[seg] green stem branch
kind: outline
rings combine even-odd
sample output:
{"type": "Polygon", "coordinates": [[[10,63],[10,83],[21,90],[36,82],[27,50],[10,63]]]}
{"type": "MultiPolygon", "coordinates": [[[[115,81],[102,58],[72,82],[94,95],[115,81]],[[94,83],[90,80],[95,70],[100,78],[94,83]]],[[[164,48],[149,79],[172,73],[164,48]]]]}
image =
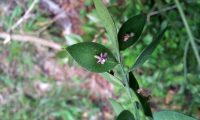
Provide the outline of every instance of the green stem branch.
{"type": "Polygon", "coordinates": [[[130,99],[133,104],[134,112],[135,112],[135,116],[136,120],[139,120],[139,115],[136,102],[133,102],[133,98],[129,88],[129,83],[128,82],[129,78],[125,71],[122,63],[120,59],[120,66],[124,79],[125,79],[125,83],[126,87],[125,87],[129,97],[130,97],[130,99]]]}
{"type": "Polygon", "coordinates": [[[197,47],[195,41],[194,37],[189,26],[184,13],[180,4],[178,0],[175,0],[175,2],[176,4],[181,17],[185,27],[190,41],[192,47],[197,60],[198,65],[200,68],[200,58],[197,47]]]}

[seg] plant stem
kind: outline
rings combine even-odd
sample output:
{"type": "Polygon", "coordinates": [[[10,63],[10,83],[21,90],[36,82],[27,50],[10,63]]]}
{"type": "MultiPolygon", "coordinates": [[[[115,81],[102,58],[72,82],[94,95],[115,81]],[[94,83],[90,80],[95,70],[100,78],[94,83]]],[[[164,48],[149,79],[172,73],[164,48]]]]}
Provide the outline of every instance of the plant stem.
{"type": "MultiPolygon", "coordinates": [[[[128,80],[129,80],[128,76],[125,71],[122,63],[120,59],[120,67],[122,71],[123,77],[124,75],[125,83],[126,87],[125,87],[128,94],[130,98],[130,99],[132,103],[133,98],[129,88],[129,85],[128,80]]],[[[133,106],[135,114],[135,119],[138,120],[139,120],[139,115],[136,102],[133,102],[133,106]]]]}
{"type": "Polygon", "coordinates": [[[184,71],[183,76],[184,74],[185,81],[182,82],[181,85],[180,91],[183,93],[185,89],[187,84],[188,84],[187,77],[187,71],[188,73],[187,68],[187,56],[190,43],[190,41],[187,41],[187,42],[184,49],[183,63],[184,65],[184,71]]]}
{"type": "Polygon", "coordinates": [[[184,52],[183,63],[184,61],[184,73],[185,83],[187,80],[187,57],[189,45],[189,40],[186,44],[184,52]]]}
{"type": "Polygon", "coordinates": [[[184,13],[180,4],[178,0],[175,0],[175,2],[176,4],[181,17],[185,27],[190,41],[192,47],[197,60],[198,65],[200,68],[200,58],[197,47],[195,41],[194,37],[189,26],[184,13]]]}

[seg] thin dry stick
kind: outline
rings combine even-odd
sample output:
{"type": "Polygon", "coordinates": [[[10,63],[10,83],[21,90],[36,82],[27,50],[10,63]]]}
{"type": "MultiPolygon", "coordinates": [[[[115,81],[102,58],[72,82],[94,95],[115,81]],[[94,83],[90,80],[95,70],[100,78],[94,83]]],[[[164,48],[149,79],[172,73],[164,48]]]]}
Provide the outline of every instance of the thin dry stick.
{"type": "Polygon", "coordinates": [[[41,33],[47,29],[48,27],[61,18],[61,16],[59,16],[65,12],[66,11],[63,11],[60,13],[47,23],[47,25],[38,30],[37,33],[41,34],[41,33]]]}
{"type": "Polygon", "coordinates": [[[164,12],[171,10],[176,8],[176,5],[172,5],[174,6],[170,6],[160,10],[151,12],[147,15],[151,16],[156,15],[161,13],[164,12]]]}
{"type": "Polygon", "coordinates": [[[56,19],[54,19],[50,21],[46,24],[48,25],[46,25],[37,31],[38,35],[39,34],[43,33],[46,29],[56,21],[56,19]]]}
{"type": "Polygon", "coordinates": [[[178,6],[174,5],[172,6],[170,6],[163,9],[157,11],[153,11],[148,14],[147,16],[147,20],[150,21],[150,17],[164,12],[169,11],[176,8],[178,6]]]}
{"type": "Polygon", "coordinates": [[[6,39],[7,38],[10,36],[13,40],[18,41],[24,42],[28,42],[41,45],[44,46],[57,50],[61,50],[62,49],[61,45],[58,44],[51,41],[50,41],[40,38],[28,35],[12,34],[10,35],[9,33],[1,32],[0,33],[0,38],[6,39]]]}
{"type": "Polygon", "coordinates": [[[27,16],[28,17],[30,13],[33,9],[37,3],[38,2],[40,1],[38,0],[34,0],[33,2],[23,16],[10,28],[11,31],[18,27],[26,18],[27,20],[27,16]]]}
{"type": "MultiPolygon", "coordinates": [[[[38,2],[40,1],[38,0],[34,0],[33,2],[23,16],[8,30],[9,33],[19,26],[25,19],[27,19],[30,13],[38,2]]],[[[11,39],[11,36],[9,36],[5,38],[4,43],[5,44],[9,43],[11,39]]]]}

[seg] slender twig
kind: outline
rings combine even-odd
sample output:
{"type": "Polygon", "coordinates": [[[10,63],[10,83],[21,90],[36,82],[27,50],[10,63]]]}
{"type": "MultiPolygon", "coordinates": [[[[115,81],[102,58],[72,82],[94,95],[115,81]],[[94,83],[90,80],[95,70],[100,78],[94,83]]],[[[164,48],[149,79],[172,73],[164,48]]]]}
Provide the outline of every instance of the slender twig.
{"type": "Polygon", "coordinates": [[[40,35],[42,33],[51,25],[57,20],[54,19],[50,21],[49,21],[47,24],[36,32],[40,35]]]}
{"type": "Polygon", "coordinates": [[[169,11],[176,8],[176,5],[172,5],[174,6],[170,6],[163,9],[157,11],[153,11],[148,14],[147,17],[147,21],[150,21],[150,17],[155,16],[153,15],[161,14],[161,13],[169,11]]]}
{"type": "Polygon", "coordinates": [[[180,4],[178,0],[175,0],[175,2],[176,4],[181,17],[185,27],[189,38],[189,40],[193,49],[195,56],[197,60],[198,65],[200,68],[200,58],[197,47],[195,41],[194,37],[189,26],[184,13],[180,4]]]}
{"type": "Polygon", "coordinates": [[[26,18],[27,20],[27,18],[35,6],[39,1],[40,0],[34,0],[33,2],[23,16],[10,28],[11,31],[18,27],[26,18]]]}
{"type": "MultiPolygon", "coordinates": [[[[21,24],[22,24],[23,21],[27,19],[29,15],[35,6],[39,1],[40,0],[34,0],[33,2],[23,16],[12,26],[11,27],[8,31],[11,35],[11,32],[21,24]]],[[[11,40],[11,36],[10,36],[6,37],[6,39],[4,40],[4,44],[6,44],[10,42],[11,40]]]]}
{"type": "Polygon", "coordinates": [[[152,16],[159,14],[163,12],[169,11],[176,8],[176,5],[172,5],[174,6],[170,6],[163,9],[157,11],[153,11],[148,14],[149,17],[152,16]]]}
{"type": "Polygon", "coordinates": [[[185,46],[184,51],[183,62],[184,70],[183,75],[185,80],[181,83],[181,85],[180,92],[183,93],[186,87],[188,81],[187,80],[187,72],[188,74],[187,67],[187,59],[188,51],[190,43],[190,41],[187,41],[186,45],[185,46]]]}
{"type": "Polygon", "coordinates": [[[188,74],[187,67],[187,59],[188,51],[190,43],[190,41],[187,41],[186,45],[185,46],[184,51],[183,62],[184,70],[183,75],[185,80],[180,84],[182,84],[180,90],[180,92],[184,92],[185,88],[187,84],[187,72],[188,74]]]}
{"type": "Polygon", "coordinates": [[[184,66],[184,73],[185,81],[187,81],[187,56],[189,45],[189,40],[186,44],[184,52],[184,58],[183,56],[184,66]]]}
{"type": "Polygon", "coordinates": [[[10,35],[9,33],[1,32],[0,33],[0,38],[6,39],[7,38],[11,36],[12,39],[16,41],[26,42],[30,42],[36,44],[42,45],[56,50],[60,50],[62,49],[61,45],[58,44],[51,41],[36,37],[28,35],[12,34],[10,35]]]}

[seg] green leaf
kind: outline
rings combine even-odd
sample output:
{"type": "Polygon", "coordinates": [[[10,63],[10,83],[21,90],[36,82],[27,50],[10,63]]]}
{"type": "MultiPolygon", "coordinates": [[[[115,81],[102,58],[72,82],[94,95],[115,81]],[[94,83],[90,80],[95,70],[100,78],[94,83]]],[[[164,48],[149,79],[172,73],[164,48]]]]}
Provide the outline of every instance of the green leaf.
{"type": "Polygon", "coordinates": [[[96,8],[98,14],[101,20],[101,21],[105,27],[106,31],[107,30],[109,37],[110,39],[111,37],[112,43],[113,43],[116,50],[118,50],[117,34],[117,29],[113,20],[110,14],[109,13],[109,12],[102,1],[103,0],[93,0],[94,2],[94,4],[96,8]]]}
{"type": "Polygon", "coordinates": [[[79,35],[75,34],[69,34],[65,36],[64,36],[66,40],[67,45],[71,45],[81,42],[83,42],[83,40],[79,35]]]}
{"type": "Polygon", "coordinates": [[[129,87],[135,92],[137,92],[138,88],[139,90],[139,85],[135,77],[132,72],[129,72],[129,87]]]}
{"type": "Polygon", "coordinates": [[[149,98],[147,97],[145,97],[141,95],[136,92],[136,94],[138,98],[143,109],[145,115],[149,117],[153,118],[152,112],[148,101],[149,101],[149,98]]]}
{"type": "Polygon", "coordinates": [[[125,86],[121,83],[123,82],[121,82],[116,78],[112,75],[106,72],[105,73],[101,73],[100,75],[111,83],[116,87],[120,87],[120,88],[125,86]]]}
{"type": "Polygon", "coordinates": [[[75,119],[73,115],[70,111],[65,110],[61,110],[63,111],[60,111],[60,115],[62,116],[63,120],[74,120],[75,119]]]}
{"type": "Polygon", "coordinates": [[[132,72],[129,72],[129,87],[134,91],[138,98],[143,110],[145,115],[151,117],[153,116],[151,110],[148,100],[150,99],[147,97],[145,97],[137,93],[138,89],[139,89],[139,85],[137,81],[132,72]]]}
{"type": "Polygon", "coordinates": [[[115,112],[117,116],[124,110],[123,106],[119,103],[113,99],[111,99],[109,100],[113,108],[113,109],[115,112]]]}
{"type": "Polygon", "coordinates": [[[118,38],[119,48],[120,50],[124,50],[129,47],[135,43],[136,43],[140,36],[142,32],[146,22],[146,16],[143,14],[138,15],[134,16],[124,23],[120,29],[118,34],[118,38]]]}
{"type": "Polygon", "coordinates": [[[159,43],[161,39],[167,28],[167,24],[153,39],[153,42],[143,50],[136,60],[136,61],[132,68],[131,67],[131,71],[139,67],[148,59],[155,49],[159,43]]]}
{"type": "Polygon", "coordinates": [[[148,100],[149,102],[149,98],[147,97],[141,96],[143,95],[138,94],[138,92],[137,92],[139,88],[139,85],[135,77],[132,72],[129,72],[129,86],[135,93],[136,94],[141,105],[145,115],[151,117],[153,117],[150,106],[148,100]]]}
{"type": "Polygon", "coordinates": [[[108,49],[102,45],[97,43],[91,42],[85,42],[81,43],[75,44],[74,45],[67,47],[67,50],[71,56],[75,59],[75,61],[83,67],[90,71],[95,72],[101,73],[102,72],[106,72],[112,69],[118,64],[115,58],[112,53],[111,53],[109,49],[108,49]],[[105,54],[105,53],[107,54],[105,63],[103,64],[97,63],[98,59],[94,57],[96,56],[100,56],[101,53],[105,54]]]}
{"type": "Polygon", "coordinates": [[[125,110],[123,111],[119,114],[119,115],[116,120],[135,120],[134,116],[133,115],[130,111],[126,110],[125,110]]]}
{"type": "Polygon", "coordinates": [[[56,57],[59,58],[63,59],[61,58],[67,58],[68,55],[65,50],[60,50],[62,51],[58,51],[56,54],[56,57]]]}
{"type": "Polygon", "coordinates": [[[190,117],[180,113],[172,111],[162,111],[158,112],[155,112],[153,116],[154,116],[154,120],[197,120],[197,119],[190,117]]]}

